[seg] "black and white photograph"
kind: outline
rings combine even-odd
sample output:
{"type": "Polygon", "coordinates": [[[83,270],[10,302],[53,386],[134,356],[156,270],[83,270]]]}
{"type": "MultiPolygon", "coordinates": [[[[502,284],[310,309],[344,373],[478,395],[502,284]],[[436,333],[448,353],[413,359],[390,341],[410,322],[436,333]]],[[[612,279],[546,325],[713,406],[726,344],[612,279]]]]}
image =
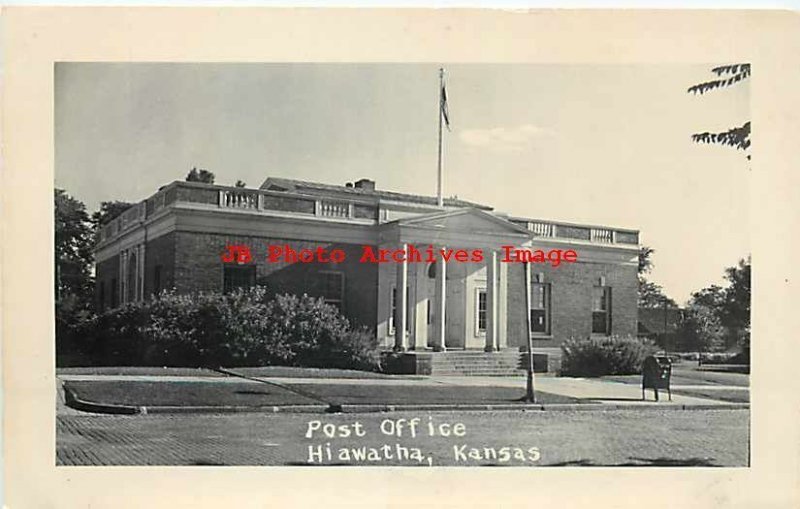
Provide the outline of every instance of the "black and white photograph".
{"type": "Polygon", "coordinates": [[[241,7],[11,7],[3,10],[0,306],[2,449],[0,496],[4,507],[467,508],[558,506],[573,508],[795,508],[800,504],[796,310],[798,274],[796,136],[800,112],[799,21],[792,12],[766,9],[267,8],[241,7]]]}
{"type": "Polygon", "coordinates": [[[750,124],[751,63],[719,61],[705,64],[313,63],[131,63],[66,61],[54,63],[54,287],[57,396],[55,458],[57,466],[153,465],[280,466],[748,467],[750,463],[750,124]]]}

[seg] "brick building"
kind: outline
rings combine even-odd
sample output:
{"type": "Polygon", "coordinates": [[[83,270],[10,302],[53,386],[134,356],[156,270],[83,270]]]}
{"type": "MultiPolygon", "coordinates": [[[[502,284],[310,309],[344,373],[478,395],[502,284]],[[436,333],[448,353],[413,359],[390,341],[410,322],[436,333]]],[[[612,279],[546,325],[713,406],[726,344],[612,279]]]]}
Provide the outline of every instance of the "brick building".
{"type": "Polygon", "coordinates": [[[577,251],[577,263],[531,263],[531,329],[535,350],[557,359],[561,342],[569,338],[596,335],[637,335],[637,275],[638,231],[625,229],[573,224],[507,216],[486,205],[451,198],[438,208],[436,198],[377,190],[373,181],[363,179],[355,183],[339,186],[269,177],[258,190],[187,182],[173,182],[131,208],[103,228],[96,250],[97,296],[101,309],[144,298],[170,287],[179,292],[228,290],[262,283],[271,292],[316,295],[337,306],[353,322],[371,327],[384,347],[408,352],[413,361],[411,371],[426,371],[439,350],[483,353],[479,356],[501,358],[496,352],[516,352],[527,343],[526,289],[524,263],[502,263],[502,246],[547,250],[556,249],[577,251]],[[482,250],[482,262],[442,262],[360,263],[364,248],[418,248],[482,250]],[[293,250],[340,249],[347,255],[342,262],[289,263],[268,261],[268,246],[287,246],[293,250]],[[224,263],[221,258],[228,245],[248,246],[253,258],[246,263],[224,263]],[[406,286],[406,292],[395,292],[397,287],[406,286]]]}

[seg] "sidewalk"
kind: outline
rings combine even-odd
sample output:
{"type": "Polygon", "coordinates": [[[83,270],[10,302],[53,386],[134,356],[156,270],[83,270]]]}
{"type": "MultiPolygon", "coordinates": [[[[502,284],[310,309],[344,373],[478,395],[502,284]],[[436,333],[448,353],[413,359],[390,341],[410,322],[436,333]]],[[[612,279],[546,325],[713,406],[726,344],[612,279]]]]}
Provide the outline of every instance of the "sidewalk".
{"type": "MultiPolygon", "coordinates": [[[[61,374],[56,377],[62,382],[126,382],[224,384],[251,384],[255,387],[267,383],[306,395],[338,393],[342,394],[354,389],[362,392],[369,386],[384,394],[391,393],[393,386],[403,393],[427,387],[452,390],[458,387],[475,388],[477,392],[493,389],[504,391],[518,389],[521,396],[525,392],[526,377],[439,376],[408,378],[313,378],[263,377],[253,380],[231,376],[141,375],[111,375],[61,374]]],[[[701,397],[674,394],[675,390],[695,388],[695,385],[673,385],[672,401],[668,401],[666,391],[660,391],[660,401],[655,403],[652,389],[646,391],[647,400],[643,402],[641,387],[635,384],[599,379],[556,377],[536,377],[535,390],[546,396],[554,396],[579,400],[574,403],[560,403],[549,407],[563,409],[570,407],[595,408],[605,406],[611,408],[627,407],[634,408],[710,408],[747,408],[747,404],[734,404],[705,395],[701,397]]],[[[748,390],[743,387],[720,385],[713,390],[748,390]]],[[[471,404],[464,400],[450,404],[455,409],[465,408],[471,404]]],[[[389,408],[414,406],[411,400],[398,405],[385,404],[389,408]]],[[[522,408],[520,402],[502,406],[522,408]]],[[[439,401],[438,406],[445,410],[448,405],[439,401]]],[[[482,405],[498,409],[498,405],[482,405]]],[[[373,403],[365,406],[375,407],[380,405],[373,403]]],[[[426,401],[420,401],[420,406],[427,405],[426,401]]],[[[540,409],[548,409],[545,403],[540,409]]],[[[482,402],[476,399],[475,406],[482,402]]],[[[348,405],[355,408],[360,405],[348,405]]],[[[320,403],[324,396],[319,396],[320,403]]]]}

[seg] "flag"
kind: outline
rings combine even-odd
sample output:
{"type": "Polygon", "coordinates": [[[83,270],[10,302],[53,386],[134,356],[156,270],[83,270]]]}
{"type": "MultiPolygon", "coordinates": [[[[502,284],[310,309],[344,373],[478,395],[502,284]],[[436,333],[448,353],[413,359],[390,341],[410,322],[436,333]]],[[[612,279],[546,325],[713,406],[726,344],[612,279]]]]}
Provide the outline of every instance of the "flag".
{"type": "Polygon", "coordinates": [[[443,118],[448,131],[450,131],[449,115],[447,101],[446,87],[444,81],[442,81],[441,91],[440,98],[440,106],[441,114],[443,118]]]}

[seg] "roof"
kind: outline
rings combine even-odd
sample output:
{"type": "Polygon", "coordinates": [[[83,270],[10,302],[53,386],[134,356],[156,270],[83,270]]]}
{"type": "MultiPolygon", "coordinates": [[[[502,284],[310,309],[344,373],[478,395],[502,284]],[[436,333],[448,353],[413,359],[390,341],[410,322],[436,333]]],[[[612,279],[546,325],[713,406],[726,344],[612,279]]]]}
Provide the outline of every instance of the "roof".
{"type": "MultiPolygon", "coordinates": [[[[388,191],[359,188],[282,178],[268,177],[259,189],[266,190],[276,186],[288,191],[293,190],[311,190],[320,192],[369,197],[377,199],[416,203],[437,206],[437,197],[388,191]]],[[[484,210],[492,210],[492,207],[456,198],[444,198],[444,205],[454,207],[472,207],[484,210]]]]}

